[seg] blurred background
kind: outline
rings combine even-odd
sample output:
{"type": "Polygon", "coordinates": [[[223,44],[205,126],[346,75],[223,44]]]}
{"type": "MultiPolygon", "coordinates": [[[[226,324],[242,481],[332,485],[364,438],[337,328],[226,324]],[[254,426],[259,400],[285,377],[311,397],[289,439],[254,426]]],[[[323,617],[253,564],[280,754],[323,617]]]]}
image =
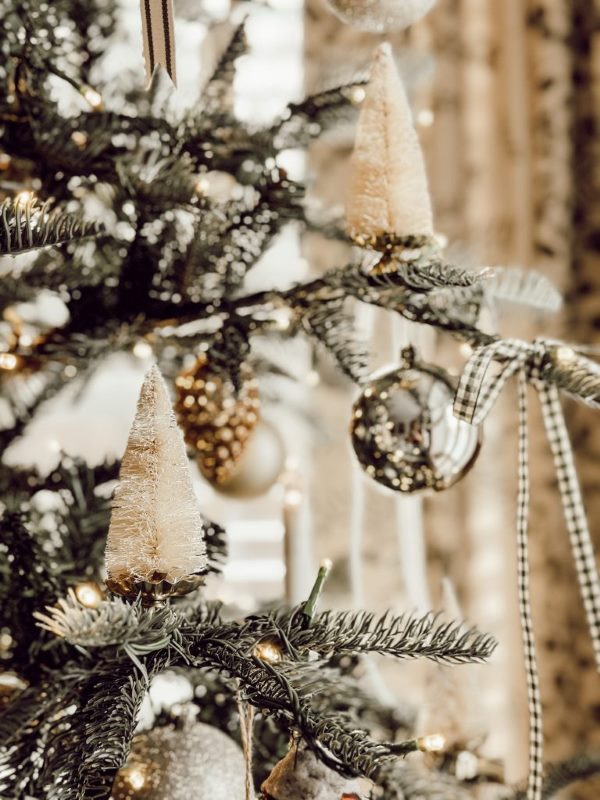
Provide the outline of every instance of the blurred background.
{"type": "MultiPolygon", "coordinates": [[[[287,397],[264,408],[275,432],[256,457],[280,475],[266,494],[254,500],[220,496],[196,474],[196,484],[205,514],[227,525],[231,544],[225,582],[210,590],[245,609],[286,596],[293,603],[306,595],[321,557],[335,562],[323,604],[398,610],[441,608],[443,578],[451,581],[466,619],[496,636],[501,643],[489,668],[457,667],[471,702],[488,721],[488,754],[506,759],[509,780],[522,779],[527,769],[527,708],[516,600],[515,531],[517,395],[508,390],[486,423],[483,450],[472,472],[452,490],[434,497],[398,497],[368,482],[350,450],[348,429],[354,389],[302,341],[289,354],[301,378],[287,397]]],[[[561,314],[537,319],[509,313],[498,322],[505,336],[555,336],[587,344],[597,343],[600,324],[600,221],[598,120],[600,115],[600,3],[596,0],[439,0],[431,12],[409,30],[388,37],[409,92],[415,120],[426,157],[438,233],[446,238],[454,263],[476,267],[495,264],[535,268],[553,280],[566,297],[561,314]]],[[[531,545],[534,611],[543,688],[548,760],[600,746],[600,692],[556,489],[556,481],[536,403],[531,403],[531,545]]],[[[322,0],[273,0],[267,3],[238,3],[233,17],[248,15],[249,54],[239,60],[233,103],[238,116],[258,126],[267,123],[293,98],[366,75],[375,46],[385,38],[344,25],[322,0]]],[[[61,450],[99,461],[106,455],[122,453],[149,353],[141,346],[133,356],[112,356],[77,399],[64,393],[50,403],[6,458],[16,464],[34,461],[50,468],[61,450]]],[[[231,34],[230,6],[220,0],[175,0],[179,85],[173,103],[189,108],[231,34]]],[[[353,145],[354,121],[345,121],[305,151],[283,153],[281,166],[309,183],[310,204],[333,217],[343,209],[348,159],[353,145]]],[[[348,260],[351,248],[289,226],[250,277],[253,287],[284,285],[348,260]]],[[[469,354],[459,345],[370,308],[361,309],[360,325],[370,335],[375,368],[398,362],[399,347],[414,342],[424,357],[457,372],[469,354]]],[[[600,550],[600,428],[593,411],[573,404],[566,409],[593,534],[600,550]]],[[[122,56],[99,64],[104,79],[142,71],[138,1],[122,0],[122,56]]],[[[387,667],[377,679],[379,691],[426,695],[427,668],[421,665],[387,667]]]]}

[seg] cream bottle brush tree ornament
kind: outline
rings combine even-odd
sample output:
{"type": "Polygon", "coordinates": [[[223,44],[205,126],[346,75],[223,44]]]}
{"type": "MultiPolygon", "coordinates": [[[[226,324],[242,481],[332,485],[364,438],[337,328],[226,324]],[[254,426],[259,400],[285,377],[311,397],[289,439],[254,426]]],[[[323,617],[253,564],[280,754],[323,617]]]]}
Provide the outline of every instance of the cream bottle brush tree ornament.
{"type": "Polygon", "coordinates": [[[397,241],[415,237],[425,243],[433,239],[433,215],[423,156],[404,87],[396,67],[390,45],[384,42],[376,51],[369,82],[359,117],[355,145],[350,164],[349,192],[346,204],[347,231],[358,244],[386,250],[397,241]]]}
{"type": "Polygon", "coordinates": [[[115,493],[106,549],[107,587],[120,594],[135,596],[141,592],[144,599],[156,599],[171,594],[183,594],[199,584],[198,574],[206,571],[207,561],[203,520],[192,485],[189,464],[182,434],[178,428],[165,383],[158,368],[154,365],[145,376],[121,466],[119,484],[115,493]]]}

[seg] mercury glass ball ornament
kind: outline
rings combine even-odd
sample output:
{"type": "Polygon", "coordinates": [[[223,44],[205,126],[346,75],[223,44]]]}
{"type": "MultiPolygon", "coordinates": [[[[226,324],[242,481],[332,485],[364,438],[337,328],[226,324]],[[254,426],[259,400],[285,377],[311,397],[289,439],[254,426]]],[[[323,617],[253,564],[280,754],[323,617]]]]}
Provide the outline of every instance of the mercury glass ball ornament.
{"type": "Polygon", "coordinates": [[[134,738],[127,762],[117,773],[111,795],[112,800],[216,800],[245,800],[245,763],[242,750],[232,739],[216,728],[202,723],[193,723],[179,729],[170,726],[160,727],[138,735],[134,738]]]}
{"type": "Polygon", "coordinates": [[[267,492],[277,481],[283,470],[286,456],[285,447],[281,436],[276,427],[262,418],[257,424],[246,444],[246,448],[236,466],[231,478],[224,482],[218,484],[214,484],[214,488],[220,493],[233,498],[247,499],[259,496],[267,492]]]}
{"type": "Polygon", "coordinates": [[[327,0],[327,4],[335,15],[342,21],[360,30],[376,33],[385,33],[405,29],[422,17],[434,6],[436,0],[327,0]]]}
{"type": "Polygon", "coordinates": [[[408,347],[402,354],[404,362],[400,367],[376,374],[365,387],[353,406],[351,425],[351,437],[353,448],[364,471],[378,483],[393,491],[413,493],[425,490],[441,491],[450,487],[466,474],[475,461],[481,445],[481,429],[456,418],[453,413],[454,385],[451,376],[440,367],[416,361],[413,349],[408,347]]]}

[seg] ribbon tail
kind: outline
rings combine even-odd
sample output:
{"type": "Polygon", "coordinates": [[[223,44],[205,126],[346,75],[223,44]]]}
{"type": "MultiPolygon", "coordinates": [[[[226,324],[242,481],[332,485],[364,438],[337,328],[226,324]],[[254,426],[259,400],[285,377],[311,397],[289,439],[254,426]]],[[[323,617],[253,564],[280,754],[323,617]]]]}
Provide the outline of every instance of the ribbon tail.
{"type": "Polygon", "coordinates": [[[534,631],[533,627],[530,597],[529,550],[528,541],[529,499],[528,440],[527,417],[527,374],[521,369],[518,378],[519,418],[518,474],[517,524],[517,556],[519,608],[527,684],[529,715],[529,766],[527,792],[527,800],[541,800],[543,783],[543,733],[542,708],[534,631]]]}
{"type": "Polygon", "coordinates": [[[539,393],[545,427],[554,460],[566,524],[569,534],[580,590],[592,641],[597,667],[600,672],[600,581],[592,542],[574,461],[572,448],[562,409],[558,388],[554,384],[544,385],[539,388],[539,393]]]}
{"type": "Polygon", "coordinates": [[[156,70],[160,67],[164,68],[176,87],[176,73],[173,0],[140,0],[141,8],[143,35],[143,45],[147,85],[149,85],[156,70]]]}

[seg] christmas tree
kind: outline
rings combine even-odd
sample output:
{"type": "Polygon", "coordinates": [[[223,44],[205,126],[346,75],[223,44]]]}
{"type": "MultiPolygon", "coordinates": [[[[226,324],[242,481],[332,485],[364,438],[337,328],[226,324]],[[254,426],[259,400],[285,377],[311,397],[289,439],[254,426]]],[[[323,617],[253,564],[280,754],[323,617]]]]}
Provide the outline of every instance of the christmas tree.
{"type": "MultiPolygon", "coordinates": [[[[109,356],[119,352],[150,359],[123,458],[94,464],[62,454],[53,470],[0,463],[1,627],[0,796],[8,798],[176,798],[189,796],[281,800],[297,798],[468,798],[487,783],[503,797],[550,798],[574,781],[598,774],[600,762],[587,754],[543,771],[541,706],[529,602],[528,553],[527,385],[540,397],[592,640],[600,660],[600,585],[558,390],[597,406],[600,393],[600,369],[581,349],[556,340],[503,338],[485,316],[506,300],[552,311],[560,299],[548,280],[519,270],[469,269],[449,262],[435,228],[424,163],[408,100],[389,45],[379,46],[368,78],[326,89],[290,105],[273,123],[256,129],[237,118],[231,101],[237,61],[246,51],[244,24],[237,25],[194,107],[181,112],[171,103],[175,42],[170,3],[141,5],[149,88],[135,75],[102,83],[107,54],[122,41],[122,9],[113,1],[5,2],[0,109],[2,132],[0,252],[5,262],[0,297],[4,320],[0,370],[6,409],[1,446],[14,446],[47,401],[74,386],[80,394],[109,356]],[[510,376],[519,386],[518,584],[530,707],[530,772],[526,789],[507,786],[499,763],[480,754],[483,733],[451,707],[465,689],[459,665],[487,661],[496,646],[493,637],[466,626],[451,600],[444,615],[322,611],[317,606],[331,563],[323,562],[304,602],[245,613],[205,597],[205,577],[219,574],[227,555],[227,531],[203,515],[192,485],[190,454],[204,479],[223,494],[257,494],[276,480],[282,463],[266,467],[250,455],[260,437],[274,436],[262,413],[262,385],[270,375],[294,380],[294,369],[268,358],[256,342],[286,342],[303,336],[327,353],[359,390],[349,416],[354,453],[367,476],[390,491],[407,494],[448,490],[472,467],[481,446],[481,425],[510,376]],[[369,348],[354,325],[357,305],[373,306],[446,334],[468,346],[470,356],[458,381],[407,346],[396,368],[368,376],[369,348]],[[305,186],[281,167],[283,151],[304,148],[329,129],[355,116],[360,105],[345,217],[317,215],[305,199],[305,186]],[[299,283],[254,290],[251,276],[278,235],[290,224],[354,247],[351,262],[299,283]],[[438,663],[426,709],[375,698],[365,678],[373,654],[438,663]],[[180,676],[189,691],[185,702],[161,703],[160,680],[180,676]],[[61,302],[62,318],[49,320],[43,303],[50,295],[61,302]],[[151,698],[156,697],[151,721],[144,718],[151,698]]],[[[409,25],[433,4],[407,3],[373,9],[362,24],[380,30],[409,25]]],[[[360,4],[336,4],[337,14],[354,22],[364,17],[360,4]]]]}

